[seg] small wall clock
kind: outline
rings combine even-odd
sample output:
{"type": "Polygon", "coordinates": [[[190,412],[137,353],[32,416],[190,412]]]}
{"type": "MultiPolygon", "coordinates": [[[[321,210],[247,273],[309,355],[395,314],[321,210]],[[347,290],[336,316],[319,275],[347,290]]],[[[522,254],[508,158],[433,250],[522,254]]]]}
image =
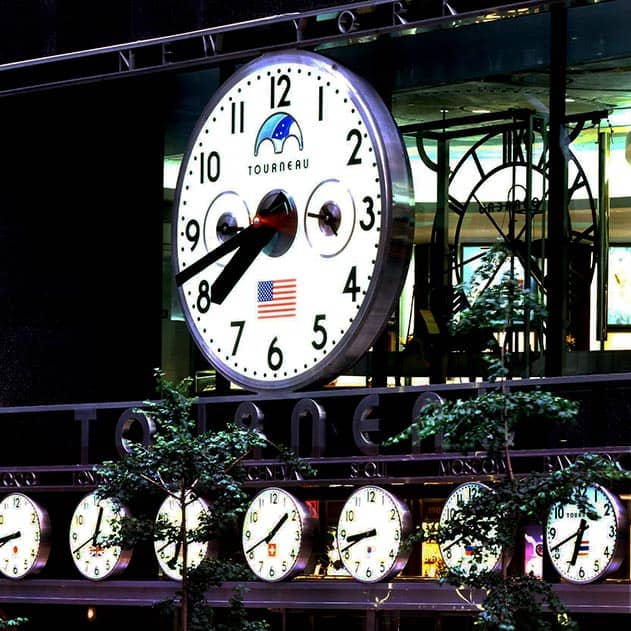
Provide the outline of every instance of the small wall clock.
{"type": "Polygon", "coordinates": [[[0,504],[0,572],[10,578],[18,579],[39,572],[46,564],[50,549],[50,521],[47,511],[35,501],[22,493],[11,493],[3,498],[0,504]]]}
{"type": "Polygon", "coordinates": [[[310,559],[315,529],[315,519],[311,517],[305,504],[288,492],[279,488],[272,487],[261,491],[251,500],[244,517],[242,532],[242,547],[247,563],[258,578],[270,582],[277,582],[291,577],[303,571],[310,559]]]}
{"type": "Polygon", "coordinates": [[[117,525],[123,517],[129,516],[129,512],[126,507],[118,505],[110,498],[100,498],[93,492],[86,495],[78,502],[70,522],[69,533],[70,552],[74,563],[80,573],[91,580],[102,580],[122,572],[128,565],[132,556],[132,550],[124,549],[120,546],[103,544],[107,538],[114,533],[117,525]]]}
{"type": "Polygon", "coordinates": [[[343,506],[337,523],[336,542],[341,560],[348,572],[356,579],[362,582],[371,583],[387,579],[395,575],[403,569],[409,557],[410,549],[404,545],[404,537],[410,532],[412,523],[410,511],[400,499],[385,489],[377,486],[368,485],[359,488],[351,494],[343,506]]]}
{"type": "MultiPolygon", "coordinates": [[[[443,561],[449,569],[468,573],[475,564],[476,570],[492,570],[498,567],[501,559],[501,550],[500,546],[484,547],[480,541],[467,541],[458,538],[447,541],[439,541],[439,547],[443,561]]],[[[479,482],[466,482],[455,488],[448,496],[443,507],[439,520],[439,529],[447,524],[466,503],[473,502],[482,494],[492,492],[488,486],[479,482]]]]}
{"type": "MultiPolygon", "coordinates": [[[[172,580],[182,580],[183,554],[183,545],[167,539],[154,540],[154,551],[162,572],[172,580]]],[[[187,500],[184,516],[187,533],[199,527],[203,513],[209,510],[208,502],[191,494],[187,500]]],[[[175,497],[168,496],[162,503],[156,517],[156,522],[165,521],[172,526],[177,527],[181,525],[183,516],[180,503],[175,497]]],[[[213,547],[210,542],[189,540],[187,544],[187,568],[194,568],[213,552],[213,547]]]]}
{"type": "Polygon", "coordinates": [[[623,555],[622,546],[623,533],[626,526],[626,512],[619,499],[606,488],[598,484],[591,484],[585,488],[585,494],[598,518],[593,520],[572,503],[557,503],[552,506],[548,515],[545,535],[546,545],[552,564],[561,577],[570,582],[581,584],[594,582],[602,579],[619,568],[623,555]]]}
{"type": "Polygon", "coordinates": [[[173,251],[175,279],[188,328],[204,356],[226,378],[252,391],[289,390],[329,381],[366,352],[385,325],[402,286],[410,259],[413,234],[413,197],[407,153],[391,114],[372,86],[335,62],[308,51],[292,51],[264,55],[241,68],[214,94],[193,132],[179,172],[173,218],[173,251]]]}

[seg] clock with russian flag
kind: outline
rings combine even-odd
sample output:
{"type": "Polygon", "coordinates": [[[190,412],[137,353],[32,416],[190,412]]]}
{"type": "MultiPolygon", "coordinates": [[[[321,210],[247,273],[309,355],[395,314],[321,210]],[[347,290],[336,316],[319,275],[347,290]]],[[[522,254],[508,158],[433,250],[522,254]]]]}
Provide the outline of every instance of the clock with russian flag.
{"type": "Polygon", "coordinates": [[[372,85],[336,62],[312,52],[294,50],[262,55],[239,69],[213,95],[193,131],[180,169],[173,214],[173,254],[175,281],[188,328],[201,352],[213,366],[231,382],[252,391],[290,391],[331,381],[365,354],[387,323],[407,273],[413,241],[413,194],[407,152],[390,112],[372,85]]]}

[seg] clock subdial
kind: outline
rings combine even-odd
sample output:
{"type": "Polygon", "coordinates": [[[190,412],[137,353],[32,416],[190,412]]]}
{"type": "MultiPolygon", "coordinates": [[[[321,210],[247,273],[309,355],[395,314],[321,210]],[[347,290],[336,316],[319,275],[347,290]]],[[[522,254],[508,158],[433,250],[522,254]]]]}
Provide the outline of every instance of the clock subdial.
{"type": "Polygon", "coordinates": [[[351,238],[356,221],[355,204],[351,193],[343,183],[335,179],[330,179],[319,184],[314,190],[308,200],[304,217],[304,227],[306,238],[312,249],[324,257],[334,256],[345,248],[351,238]]]}
{"type": "MultiPolygon", "coordinates": [[[[203,219],[202,232],[204,245],[207,252],[212,250],[237,234],[251,223],[251,213],[245,200],[237,193],[233,191],[223,191],[211,202],[203,219]]],[[[189,240],[192,248],[196,245],[200,235],[200,227],[196,219],[190,219],[186,226],[185,233],[185,238],[189,240]]]]}

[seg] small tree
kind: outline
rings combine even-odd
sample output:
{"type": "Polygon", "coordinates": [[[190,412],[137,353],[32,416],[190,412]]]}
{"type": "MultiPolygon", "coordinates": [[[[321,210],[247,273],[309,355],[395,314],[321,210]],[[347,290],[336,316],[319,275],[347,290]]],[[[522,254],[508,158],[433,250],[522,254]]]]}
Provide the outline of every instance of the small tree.
{"type": "Polygon", "coordinates": [[[28,624],[28,618],[19,617],[12,619],[4,620],[0,619],[0,630],[13,629],[18,629],[22,626],[28,624]]]}
{"type": "Polygon", "coordinates": [[[521,287],[510,271],[493,285],[490,281],[498,265],[507,255],[502,245],[490,249],[468,287],[459,288],[473,298],[471,305],[452,322],[452,332],[459,333],[487,330],[494,334],[485,347],[492,353],[488,362],[490,387],[477,398],[432,403],[423,409],[415,422],[403,431],[386,441],[386,445],[440,435],[444,449],[464,452],[482,451],[493,457],[502,456],[506,464],[506,475],[493,484],[493,492],[476,496],[476,501],[465,503],[456,514],[430,533],[419,528],[409,538],[409,545],[429,538],[444,542],[459,540],[474,549],[474,561],[466,571],[445,569],[441,580],[462,587],[479,588],[485,593],[475,624],[484,630],[521,631],[576,627],[549,583],[531,574],[525,576],[510,566],[528,523],[543,523],[551,506],[557,502],[572,502],[592,516],[586,497],[576,490],[596,481],[602,483],[630,476],[616,464],[598,455],[587,453],[563,470],[542,473],[536,472],[520,475],[514,473],[510,450],[526,422],[531,431],[554,422],[573,422],[579,410],[578,403],[541,390],[515,391],[509,389],[508,377],[511,372],[511,357],[507,340],[518,325],[523,326],[527,320],[533,327],[541,326],[546,312],[528,289],[521,287]],[[482,570],[483,548],[502,550],[501,572],[482,570]]]}
{"type": "MultiPolygon", "coordinates": [[[[171,562],[181,575],[181,586],[175,600],[162,604],[167,610],[179,606],[181,631],[195,630],[236,631],[263,631],[269,627],[264,620],[249,620],[242,602],[242,591],[237,588],[228,610],[221,615],[206,605],[205,591],[228,580],[248,580],[251,575],[245,565],[231,555],[229,546],[221,546],[229,552],[204,560],[193,568],[187,563],[189,543],[217,540],[236,529],[238,518],[245,509],[247,496],[244,490],[244,468],[241,462],[256,448],[271,444],[260,432],[227,424],[223,430],[198,433],[193,415],[194,398],[188,396],[192,379],[185,379],[175,384],[166,379],[162,371],[156,370],[158,400],[146,403],[145,410],[157,426],[151,445],[146,447],[139,443],[131,443],[130,452],[119,461],[107,461],[97,467],[99,496],[110,498],[133,509],[133,516],[122,518],[119,529],[104,543],[128,548],[142,541],[161,541],[174,544],[180,552],[171,562]],[[155,520],[148,498],[172,496],[178,502],[182,517],[181,523],[174,525],[165,520],[155,520]],[[197,497],[203,497],[209,505],[198,525],[192,529],[186,522],[186,506],[197,497]]],[[[304,474],[312,472],[289,449],[274,445],[284,460],[304,474]]]]}

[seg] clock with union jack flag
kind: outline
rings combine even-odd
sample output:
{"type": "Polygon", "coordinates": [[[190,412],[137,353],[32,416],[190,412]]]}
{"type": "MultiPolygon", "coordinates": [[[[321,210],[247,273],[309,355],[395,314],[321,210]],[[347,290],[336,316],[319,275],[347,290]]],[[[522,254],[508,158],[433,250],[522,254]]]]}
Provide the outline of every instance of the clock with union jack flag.
{"type": "Polygon", "coordinates": [[[175,281],[188,328],[206,359],[229,380],[251,391],[289,391],[330,381],[358,360],[368,350],[386,324],[402,286],[410,260],[413,237],[413,193],[407,152],[390,112],[371,84],[333,61],[316,53],[294,50],[260,56],[235,72],[213,95],[193,131],[179,173],[173,215],[173,253],[175,281]]]}
{"type": "Polygon", "coordinates": [[[130,516],[128,509],[111,498],[102,498],[94,491],[84,496],[77,504],[71,519],[69,530],[69,542],[72,559],[78,571],[85,577],[92,580],[102,580],[120,573],[127,568],[132,556],[132,550],[123,548],[108,541],[119,531],[122,519],[130,516]]]}

